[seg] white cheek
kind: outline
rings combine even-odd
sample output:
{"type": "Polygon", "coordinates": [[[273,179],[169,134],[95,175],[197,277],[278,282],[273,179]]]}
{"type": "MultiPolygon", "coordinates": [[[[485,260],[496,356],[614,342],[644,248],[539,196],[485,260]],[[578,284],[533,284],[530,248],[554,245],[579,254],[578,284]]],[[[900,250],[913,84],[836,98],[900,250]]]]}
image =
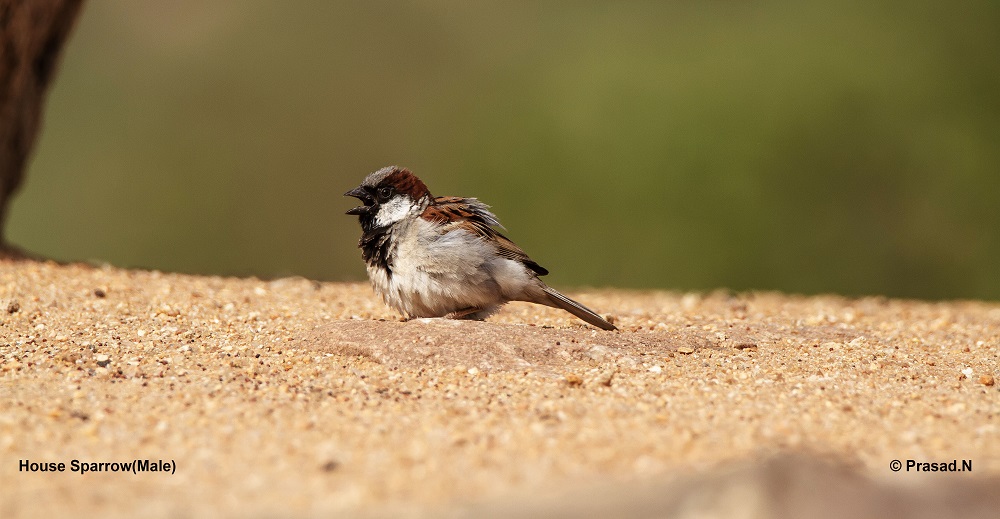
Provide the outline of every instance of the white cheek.
{"type": "Polygon", "coordinates": [[[405,218],[414,208],[414,204],[406,196],[397,196],[388,202],[381,205],[375,219],[376,225],[381,227],[393,224],[405,218]]]}

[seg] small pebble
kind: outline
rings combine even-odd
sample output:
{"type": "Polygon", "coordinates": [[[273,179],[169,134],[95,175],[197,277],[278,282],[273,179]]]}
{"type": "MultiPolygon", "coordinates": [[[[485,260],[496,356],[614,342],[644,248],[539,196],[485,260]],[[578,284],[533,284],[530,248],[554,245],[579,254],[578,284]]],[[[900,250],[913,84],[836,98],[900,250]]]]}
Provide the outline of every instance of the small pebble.
{"type": "Polygon", "coordinates": [[[649,372],[657,374],[662,373],[662,367],[658,365],[654,365],[648,369],[649,372]]]}
{"type": "Polygon", "coordinates": [[[99,354],[95,356],[95,360],[98,366],[102,367],[106,367],[110,364],[111,360],[109,356],[105,354],[99,354]]]}
{"type": "Polygon", "coordinates": [[[981,375],[979,379],[979,383],[986,386],[995,386],[995,380],[993,376],[988,374],[986,375],[981,375]]]}
{"type": "Polygon", "coordinates": [[[677,348],[677,352],[683,354],[690,354],[694,352],[694,349],[688,346],[681,346],[677,348]]]}
{"type": "Polygon", "coordinates": [[[100,288],[96,288],[93,293],[95,297],[100,298],[105,298],[106,296],[106,292],[100,288]]]}
{"type": "Polygon", "coordinates": [[[601,372],[596,375],[593,380],[594,383],[609,387],[612,385],[612,381],[618,369],[612,367],[601,372]]]}
{"type": "Polygon", "coordinates": [[[7,312],[8,314],[12,314],[16,313],[20,310],[20,306],[18,302],[16,301],[12,301],[8,304],[7,308],[7,312]]]}

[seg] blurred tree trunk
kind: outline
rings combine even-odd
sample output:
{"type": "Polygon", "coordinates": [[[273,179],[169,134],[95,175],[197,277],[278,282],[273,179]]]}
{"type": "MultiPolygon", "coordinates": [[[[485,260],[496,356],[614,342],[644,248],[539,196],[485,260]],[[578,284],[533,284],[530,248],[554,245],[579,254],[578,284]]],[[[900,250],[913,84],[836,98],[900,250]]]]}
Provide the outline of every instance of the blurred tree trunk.
{"type": "Polygon", "coordinates": [[[44,96],[53,78],[60,51],[80,10],[82,0],[0,0],[0,251],[7,248],[4,232],[5,220],[10,199],[22,180],[27,161],[39,130],[44,96]]]}

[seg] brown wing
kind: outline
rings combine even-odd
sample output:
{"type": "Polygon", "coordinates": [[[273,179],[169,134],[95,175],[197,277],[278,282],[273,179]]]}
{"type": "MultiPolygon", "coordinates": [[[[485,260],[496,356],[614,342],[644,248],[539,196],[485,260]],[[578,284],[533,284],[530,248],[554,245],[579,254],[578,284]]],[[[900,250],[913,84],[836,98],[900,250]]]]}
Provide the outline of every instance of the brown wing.
{"type": "Polygon", "coordinates": [[[446,197],[437,197],[431,205],[422,213],[421,217],[431,222],[447,223],[461,227],[468,231],[496,244],[498,254],[506,258],[520,262],[533,271],[538,275],[547,275],[548,271],[529,258],[525,252],[493,227],[503,227],[494,214],[489,210],[487,205],[474,198],[446,197]]]}

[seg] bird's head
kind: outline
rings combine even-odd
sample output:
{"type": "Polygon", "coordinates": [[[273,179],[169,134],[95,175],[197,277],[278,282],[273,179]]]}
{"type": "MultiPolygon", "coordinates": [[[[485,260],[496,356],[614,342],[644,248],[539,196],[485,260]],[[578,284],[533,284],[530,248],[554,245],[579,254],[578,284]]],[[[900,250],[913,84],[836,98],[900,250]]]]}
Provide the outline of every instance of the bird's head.
{"type": "Polygon", "coordinates": [[[357,215],[364,230],[390,226],[423,209],[430,201],[431,195],[424,183],[407,169],[396,166],[390,166],[378,170],[367,176],[361,185],[343,194],[357,198],[364,204],[348,210],[346,214],[357,215]]]}

